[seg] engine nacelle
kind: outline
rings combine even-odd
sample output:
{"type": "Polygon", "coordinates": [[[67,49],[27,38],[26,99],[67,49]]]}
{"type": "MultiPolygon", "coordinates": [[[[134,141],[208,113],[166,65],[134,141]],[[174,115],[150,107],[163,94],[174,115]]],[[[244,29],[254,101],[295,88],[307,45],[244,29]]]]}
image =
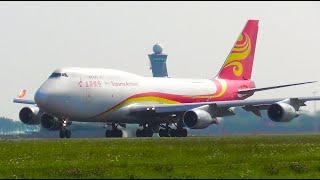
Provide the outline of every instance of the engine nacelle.
{"type": "Polygon", "coordinates": [[[212,118],[210,114],[206,111],[201,109],[193,109],[191,110],[186,112],[183,117],[183,121],[185,125],[189,128],[194,129],[201,129],[205,128],[214,123],[216,123],[218,122],[216,118],[212,118]]]}
{"type": "Polygon", "coordinates": [[[299,115],[295,109],[292,105],[285,103],[283,103],[279,102],[281,103],[277,103],[270,105],[270,106],[267,111],[269,117],[272,121],[279,122],[287,122],[291,121],[291,120],[299,115]]]}
{"type": "Polygon", "coordinates": [[[21,121],[25,124],[32,125],[36,125],[40,124],[39,112],[39,108],[37,107],[25,107],[21,109],[19,113],[19,117],[21,121]]]}
{"type": "Polygon", "coordinates": [[[42,127],[46,128],[46,129],[54,131],[56,130],[60,130],[60,129],[62,125],[60,121],[58,120],[59,119],[48,114],[43,114],[40,119],[40,120],[42,127]]]}

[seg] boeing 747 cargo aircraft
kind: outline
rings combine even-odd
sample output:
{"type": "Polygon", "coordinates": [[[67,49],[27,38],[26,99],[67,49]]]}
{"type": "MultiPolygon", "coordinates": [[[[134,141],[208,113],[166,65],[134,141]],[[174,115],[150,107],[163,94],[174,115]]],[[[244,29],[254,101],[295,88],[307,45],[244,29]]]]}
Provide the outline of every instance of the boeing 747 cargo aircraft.
{"type": "Polygon", "coordinates": [[[283,87],[312,83],[308,82],[260,88],[256,88],[254,82],[251,78],[258,28],[258,20],[249,20],[236,41],[230,53],[223,64],[218,74],[210,79],[190,79],[143,77],[138,75],[116,70],[97,68],[81,68],[69,67],[55,70],[36,92],[33,100],[24,99],[26,91],[21,92],[19,96],[12,101],[16,103],[30,104],[32,106],[22,108],[19,114],[20,120],[26,124],[41,124],[41,126],[50,130],[59,130],[61,138],[70,138],[71,132],[69,127],[72,121],[85,122],[104,122],[113,128],[106,130],[106,137],[122,137],[123,133],[117,128],[120,126],[124,127],[128,124],[139,124],[141,128],[136,131],[137,137],[149,137],[158,132],[160,137],[187,137],[187,128],[194,129],[202,129],[218,122],[217,118],[226,116],[235,115],[233,108],[240,107],[261,117],[260,111],[265,110],[272,121],[281,122],[288,122],[299,115],[299,107],[304,106],[306,101],[320,100],[320,97],[305,97],[245,100],[256,92],[283,87]]]}

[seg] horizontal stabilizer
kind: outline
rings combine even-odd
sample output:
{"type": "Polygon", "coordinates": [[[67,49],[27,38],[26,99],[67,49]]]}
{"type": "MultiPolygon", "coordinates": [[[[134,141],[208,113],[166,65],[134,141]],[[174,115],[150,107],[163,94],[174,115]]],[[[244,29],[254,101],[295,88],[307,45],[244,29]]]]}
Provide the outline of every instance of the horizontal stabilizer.
{"type": "Polygon", "coordinates": [[[14,104],[15,103],[28,104],[36,104],[34,100],[30,100],[26,99],[25,98],[27,94],[27,90],[23,89],[22,89],[16,98],[13,99],[14,104]]]}
{"type": "Polygon", "coordinates": [[[267,90],[280,88],[292,86],[301,85],[305,84],[314,83],[318,81],[309,81],[311,82],[306,82],[300,83],[290,84],[275,86],[260,88],[259,88],[243,89],[238,91],[238,94],[244,95],[249,94],[253,94],[255,92],[267,90]]]}
{"type": "Polygon", "coordinates": [[[34,100],[32,100],[24,99],[16,98],[12,101],[15,103],[30,104],[36,104],[34,100]]]}

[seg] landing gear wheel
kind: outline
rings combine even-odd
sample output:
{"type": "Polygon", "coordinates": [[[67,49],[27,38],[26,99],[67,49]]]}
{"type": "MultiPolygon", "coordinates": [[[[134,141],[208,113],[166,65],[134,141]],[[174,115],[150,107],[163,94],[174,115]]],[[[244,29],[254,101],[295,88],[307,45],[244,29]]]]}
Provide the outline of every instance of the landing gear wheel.
{"type": "Polygon", "coordinates": [[[106,137],[122,137],[123,136],[123,132],[120,130],[118,129],[114,129],[116,130],[106,130],[106,137]]]}
{"type": "Polygon", "coordinates": [[[162,137],[170,137],[169,130],[170,129],[160,129],[159,132],[159,136],[162,137]]]}
{"type": "Polygon", "coordinates": [[[123,132],[122,131],[117,129],[117,131],[116,129],[113,133],[115,138],[116,137],[122,137],[123,136],[123,132]]]}
{"type": "Polygon", "coordinates": [[[176,133],[176,137],[187,137],[187,130],[182,128],[183,129],[177,129],[175,135],[176,133]]]}
{"type": "Polygon", "coordinates": [[[63,129],[60,130],[59,134],[60,138],[70,138],[71,136],[71,130],[63,128],[63,129]]]}
{"type": "Polygon", "coordinates": [[[180,129],[174,129],[170,130],[170,136],[173,137],[187,137],[187,129],[181,128],[182,129],[178,128],[180,129]]]}
{"type": "Polygon", "coordinates": [[[59,133],[59,137],[62,138],[70,138],[71,136],[71,129],[70,131],[69,126],[73,123],[70,121],[68,121],[68,118],[62,117],[59,122],[59,129],[60,129],[59,133]]]}
{"type": "Polygon", "coordinates": [[[66,136],[65,130],[63,129],[61,129],[59,133],[60,138],[65,138],[66,136]]]}
{"type": "Polygon", "coordinates": [[[176,130],[174,129],[170,129],[169,132],[170,137],[176,137],[176,130]]]}
{"type": "Polygon", "coordinates": [[[142,137],[142,130],[138,129],[136,131],[136,137],[142,137]]]}
{"type": "Polygon", "coordinates": [[[71,136],[71,130],[67,129],[65,129],[65,136],[66,138],[70,138],[71,136]]]}
{"type": "Polygon", "coordinates": [[[183,129],[182,136],[183,137],[187,137],[188,136],[188,132],[187,129],[183,129]]]}
{"type": "Polygon", "coordinates": [[[107,137],[111,137],[112,134],[110,130],[106,130],[105,136],[107,137]]]}
{"type": "Polygon", "coordinates": [[[144,129],[143,131],[144,137],[152,137],[153,136],[153,132],[152,129],[144,129]]]}
{"type": "Polygon", "coordinates": [[[136,136],[139,137],[152,137],[153,136],[153,132],[152,129],[144,129],[140,130],[142,129],[137,129],[136,132],[136,136]]]}

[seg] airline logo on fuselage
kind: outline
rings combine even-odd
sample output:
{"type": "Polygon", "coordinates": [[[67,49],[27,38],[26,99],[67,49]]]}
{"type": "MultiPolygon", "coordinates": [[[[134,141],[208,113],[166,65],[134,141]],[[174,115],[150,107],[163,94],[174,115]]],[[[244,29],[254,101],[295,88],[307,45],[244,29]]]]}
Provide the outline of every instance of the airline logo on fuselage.
{"type": "Polygon", "coordinates": [[[103,80],[103,76],[88,76],[88,79],[86,80],[80,80],[78,83],[78,85],[81,89],[82,87],[89,88],[96,88],[111,87],[109,86],[116,87],[129,87],[136,86],[140,85],[136,82],[124,81],[119,81],[115,80],[105,81],[103,80]]]}

